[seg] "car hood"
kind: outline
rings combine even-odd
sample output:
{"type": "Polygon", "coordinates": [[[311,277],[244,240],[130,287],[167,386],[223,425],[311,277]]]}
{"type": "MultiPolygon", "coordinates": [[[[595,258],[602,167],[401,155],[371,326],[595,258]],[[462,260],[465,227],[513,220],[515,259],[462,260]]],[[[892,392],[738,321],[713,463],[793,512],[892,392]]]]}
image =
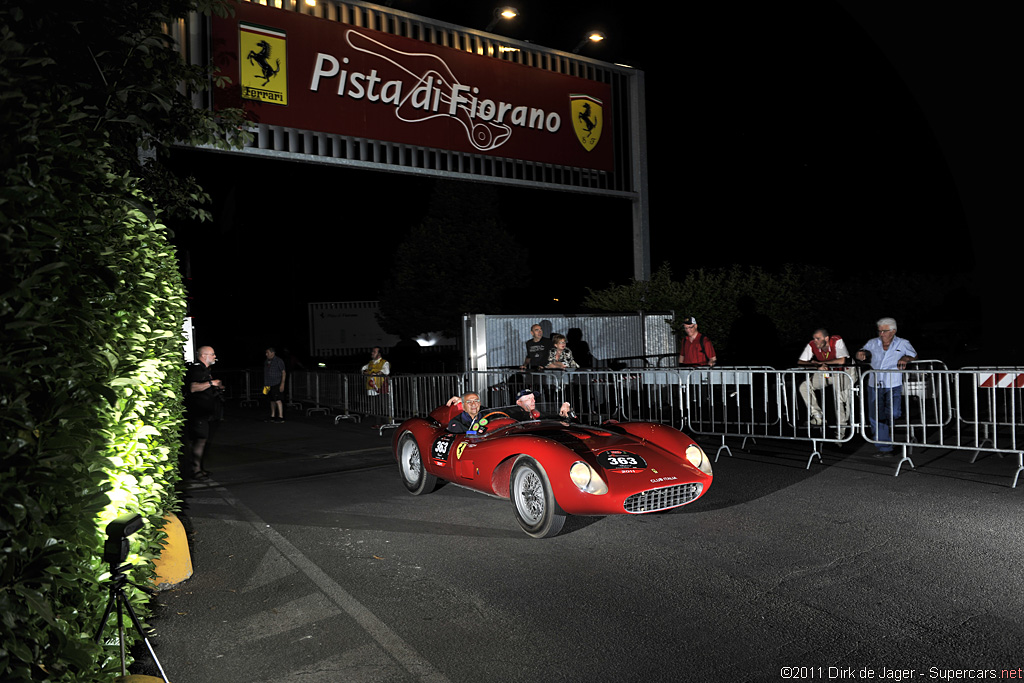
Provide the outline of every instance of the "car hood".
{"type": "Polygon", "coordinates": [[[631,455],[640,456],[646,465],[638,468],[623,467],[620,472],[637,469],[637,473],[650,467],[695,469],[685,458],[685,453],[671,451],[650,440],[634,435],[614,425],[603,426],[567,425],[557,421],[542,420],[534,422],[521,423],[510,427],[506,434],[527,434],[555,442],[572,451],[592,464],[600,464],[603,469],[612,469],[604,462],[597,462],[603,458],[627,458],[631,455]]]}

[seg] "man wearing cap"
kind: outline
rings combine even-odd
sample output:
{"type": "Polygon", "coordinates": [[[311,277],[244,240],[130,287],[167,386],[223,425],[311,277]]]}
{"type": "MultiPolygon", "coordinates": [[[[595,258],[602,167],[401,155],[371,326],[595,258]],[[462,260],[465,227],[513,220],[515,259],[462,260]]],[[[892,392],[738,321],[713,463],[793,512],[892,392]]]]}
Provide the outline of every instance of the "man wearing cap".
{"type": "MultiPolygon", "coordinates": [[[[554,416],[545,416],[536,410],[536,400],[534,392],[530,389],[524,389],[517,394],[516,406],[510,408],[507,412],[509,416],[517,420],[522,421],[541,419],[555,419],[554,416]]],[[[572,408],[568,402],[564,402],[560,408],[559,413],[562,419],[567,419],[572,408]]]]}
{"type": "Polygon", "coordinates": [[[682,319],[685,335],[681,343],[679,357],[679,366],[714,366],[717,360],[715,349],[710,341],[704,335],[699,332],[696,319],[692,316],[687,316],[682,319]]]}

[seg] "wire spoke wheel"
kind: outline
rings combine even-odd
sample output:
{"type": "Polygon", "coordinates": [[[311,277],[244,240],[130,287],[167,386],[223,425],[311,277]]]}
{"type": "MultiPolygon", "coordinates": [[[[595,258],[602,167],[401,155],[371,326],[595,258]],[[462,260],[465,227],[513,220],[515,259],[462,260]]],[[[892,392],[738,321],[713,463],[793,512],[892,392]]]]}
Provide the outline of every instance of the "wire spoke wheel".
{"type": "Polygon", "coordinates": [[[562,529],[566,516],[555,500],[546,474],[539,464],[527,456],[521,456],[514,466],[511,478],[510,497],[517,520],[526,533],[537,538],[547,538],[558,534],[562,529]]]}
{"type": "Polygon", "coordinates": [[[398,465],[403,483],[410,492],[416,495],[432,492],[436,488],[437,479],[425,470],[418,445],[413,435],[407,432],[400,439],[398,450],[398,465]]]}

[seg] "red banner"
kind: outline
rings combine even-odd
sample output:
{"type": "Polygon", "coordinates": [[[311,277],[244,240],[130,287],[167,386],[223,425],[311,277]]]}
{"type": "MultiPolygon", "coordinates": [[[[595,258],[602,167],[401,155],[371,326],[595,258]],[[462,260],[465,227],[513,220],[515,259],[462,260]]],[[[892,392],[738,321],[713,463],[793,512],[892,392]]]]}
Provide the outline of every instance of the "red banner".
{"type": "Polygon", "coordinates": [[[611,89],[608,85],[280,9],[243,2],[236,5],[234,17],[213,19],[214,59],[222,74],[232,77],[232,85],[215,91],[215,108],[243,107],[253,121],[286,127],[456,151],[608,171],[612,170],[613,156],[610,120],[611,89]]]}

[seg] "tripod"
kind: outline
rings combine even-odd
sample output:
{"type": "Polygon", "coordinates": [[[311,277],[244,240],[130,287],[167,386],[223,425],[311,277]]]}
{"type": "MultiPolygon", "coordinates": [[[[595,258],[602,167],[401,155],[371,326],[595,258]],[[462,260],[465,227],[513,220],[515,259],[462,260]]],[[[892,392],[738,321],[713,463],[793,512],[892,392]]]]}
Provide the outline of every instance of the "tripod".
{"type": "Polygon", "coordinates": [[[170,683],[150,643],[134,610],[126,597],[123,589],[126,584],[130,584],[151,595],[151,590],[128,580],[124,570],[131,566],[126,564],[119,567],[112,566],[111,576],[109,580],[110,586],[109,597],[94,640],[98,645],[101,641],[104,628],[113,608],[117,605],[117,625],[120,650],[121,676],[127,676],[125,661],[125,637],[123,622],[123,609],[127,611],[136,631],[145,644],[157,667],[164,683],[170,683]]]}

